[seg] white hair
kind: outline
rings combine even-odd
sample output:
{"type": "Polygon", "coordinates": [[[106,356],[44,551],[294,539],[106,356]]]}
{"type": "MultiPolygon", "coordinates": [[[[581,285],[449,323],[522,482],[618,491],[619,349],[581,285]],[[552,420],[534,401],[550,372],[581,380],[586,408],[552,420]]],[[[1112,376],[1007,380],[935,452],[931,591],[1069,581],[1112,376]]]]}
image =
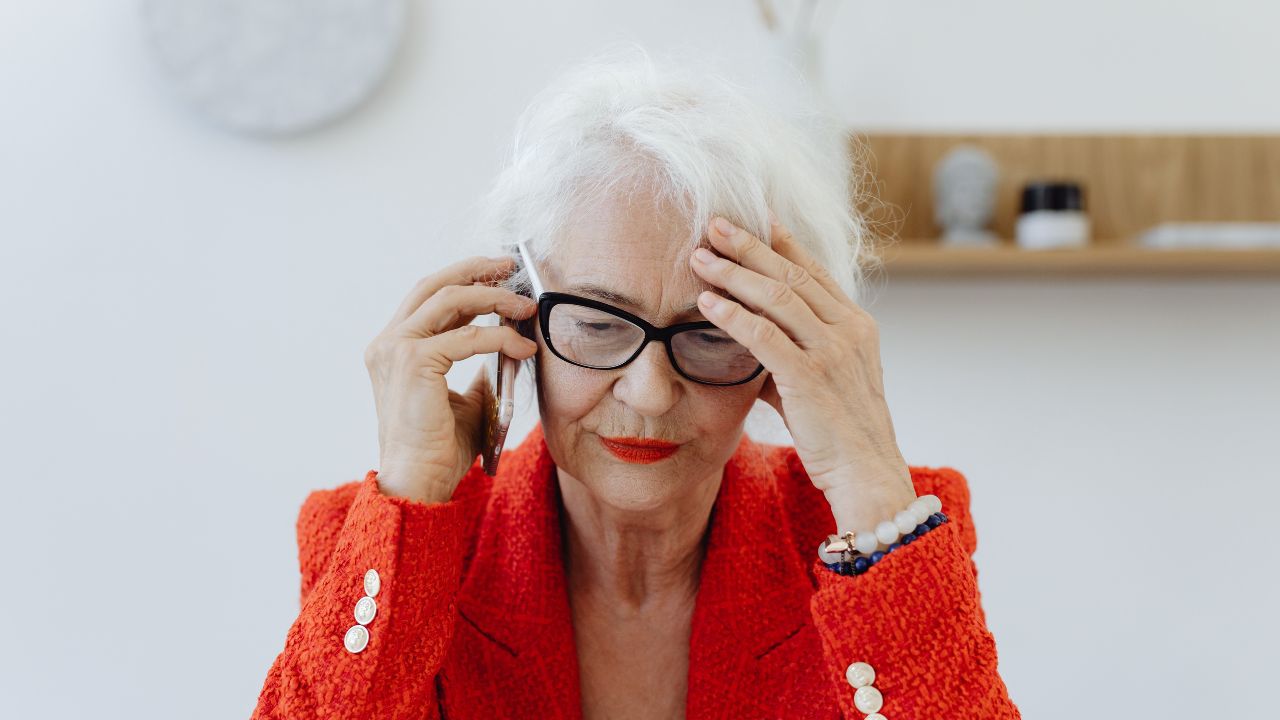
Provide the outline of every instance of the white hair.
{"type": "MultiPolygon", "coordinates": [[[[862,159],[865,149],[846,128],[783,83],[769,91],[730,80],[712,56],[678,51],[656,59],[634,41],[608,46],[570,67],[537,95],[519,117],[509,157],[480,205],[480,218],[471,235],[479,244],[513,255],[516,240],[524,237],[539,268],[556,255],[579,208],[603,196],[642,190],[688,219],[687,254],[698,246],[713,215],[720,213],[761,240],[770,238],[768,212],[771,208],[799,242],[835,279],[851,298],[861,303],[869,269],[880,267],[865,209],[879,204],[863,184],[868,175],[862,159]]],[[[532,296],[523,268],[502,283],[509,289],[532,296]]]]}

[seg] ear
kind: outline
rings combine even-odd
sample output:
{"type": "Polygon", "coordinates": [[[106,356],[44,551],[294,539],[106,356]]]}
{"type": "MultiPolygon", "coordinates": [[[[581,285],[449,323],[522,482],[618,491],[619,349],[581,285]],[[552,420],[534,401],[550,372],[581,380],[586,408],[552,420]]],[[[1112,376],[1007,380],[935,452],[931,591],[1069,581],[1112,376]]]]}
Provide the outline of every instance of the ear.
{"type": "Polygon", "coordinates": [[[782,416],[781,401],[771,373],[766,369],[762,373],[765,379],[761,386],[757,397],[772,407],[782,416]]]}

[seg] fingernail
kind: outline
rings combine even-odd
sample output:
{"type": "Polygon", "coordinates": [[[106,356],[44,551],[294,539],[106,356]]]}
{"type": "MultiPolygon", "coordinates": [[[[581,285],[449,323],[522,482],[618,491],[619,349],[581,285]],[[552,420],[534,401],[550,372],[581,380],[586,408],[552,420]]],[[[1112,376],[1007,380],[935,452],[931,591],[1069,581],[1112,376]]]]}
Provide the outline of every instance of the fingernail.
{"type": "Polygon", "coordinates": [[[736,230],[735,226],[726,219],[722,217],[717,217],[714,222],[717,229],[722,235],[729,236],[733,235],[736,230]]]}
{"type": "Polygon", "coordinates": [[[710,291],[705,291],[700,294],[698,299],[700,303],[709,308],[716,307],[719,302],[719,299],[716,294],[710,291]]]}
{"type": "Polygon", "coordinates": [[[710,251],[705,248],[700,247],[695,250],[694,255],[697,260],[704,263],[709,263],[714,260],[715,256],[710,251]]]}
{"type": "Polygon", "coordinates": [[[776,215],[772,209],[768,209],[768,215],[771,225],[776,225],[780,224],[778,219],[776,215]]]}

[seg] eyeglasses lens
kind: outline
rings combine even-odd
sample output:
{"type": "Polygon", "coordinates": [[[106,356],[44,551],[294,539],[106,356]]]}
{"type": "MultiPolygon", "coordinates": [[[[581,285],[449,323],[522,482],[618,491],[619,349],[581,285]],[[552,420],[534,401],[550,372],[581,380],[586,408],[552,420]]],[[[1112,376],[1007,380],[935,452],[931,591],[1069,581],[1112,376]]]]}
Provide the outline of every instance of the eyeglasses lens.
{"type": "Polygon", "coordinates": [[[672,350],[682,371],[695,379],[715,383],[728,383],[740,381],[750,376],[759,366],[758,360],[743,346],[718,327],[683,331],[672,336],[672,350]]]}

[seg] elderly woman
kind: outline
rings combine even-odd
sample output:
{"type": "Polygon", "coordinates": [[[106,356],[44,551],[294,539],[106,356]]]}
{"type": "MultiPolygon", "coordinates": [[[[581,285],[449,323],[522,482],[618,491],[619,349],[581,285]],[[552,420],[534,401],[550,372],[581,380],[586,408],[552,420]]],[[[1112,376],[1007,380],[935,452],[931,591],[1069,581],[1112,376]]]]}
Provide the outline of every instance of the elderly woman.
{"type": "Polygon", "coordinates": [[[952,468],[908,466],[899,450],[883,392],[876,323],[851,297],[861,283],[866,231],[854,208],[845,153],[823,153],[815,136],[719,77],[641,53],[594,60],[567,73],[522,115],[513,157],[488,198],[488,226],[506,249],[528,238],[534,267],[522,267],[515,253],[466,259],[421,279],[366,351],[379,421],[380,470],[306,498],[297,521],[302,607],[262,687],[255,718],[949,718],[1020,718],[997,671],[996,649],[980,604],[966,479],[952,468]],[[445,373],[459,360],[496,351],[525,362],[536,389],[540,421],[520,444],[505,451],[494,478],[480,467],[482,377],[464,395],[449,391],[445,373]],[[782,415],[795,447],[753,441],[743,423],[758,399],[782,415]],[[488,312],[510,319],[513,325],[471,325],[488,312]],[[530,275],[540,277],[545,291],[531,298],[530,275]]]}

